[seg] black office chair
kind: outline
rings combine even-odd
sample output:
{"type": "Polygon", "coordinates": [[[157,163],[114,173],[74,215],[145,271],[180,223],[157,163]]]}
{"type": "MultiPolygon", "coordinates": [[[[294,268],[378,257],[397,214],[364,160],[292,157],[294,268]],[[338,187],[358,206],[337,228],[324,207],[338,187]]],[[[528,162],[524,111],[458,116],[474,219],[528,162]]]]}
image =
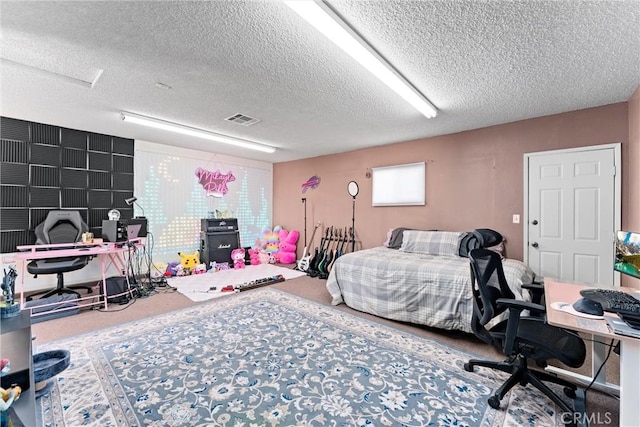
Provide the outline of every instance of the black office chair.
{"type": "MultiPolygon", "coordinates": [[[[36,238],[36,244],[48,244],[75,243],[81,241],[83,232],[88,231],[88,227],[78,211],[67,211],[58,210],[49,212],[44,222],[38,225],[35,230],[36,238]]],[[[57,274],[57,286],[54,290],[38,292],[30,295],[26,300],[31,300],[34,296],[41,295],[43,299],[54,295],[71,294],[81,295],[72,289],[86,289],[88,294],[93,292],[90,286],[75,286],[65,287],[63,273],[74,271],[84,268],[90,260],[92,256],[77,256],[75,257],[68,257],[34,260],[27,264],[27,271],[36,277],[40,274],[57,274]]]]}
{"type": "Polygon", "coordinates": [[[528,359],[534,361],[539,368],[546,367],[548,360],[557,359],[569,367],[578,368],[585,362],[586,350],[583,340],[574,332],[549,325],[540,313],[545,313],[545,307],[531,302],[516,300],[506,281],[500,257],[497,253],[486,249],[473,249],[468,255],[471,266],[471,281],[474,300],[474,308],[471,327],[475,335],[481,340],[498,348],[508,358],[501,362],[472,359],[463,365],[466,371],[472,372],[475,366],[487,367],[511,374],[504,384],[496,390],[487,401],[492,408],[498,409],[502,398],[513,387],[518,384],[524,386],[531,384],[551,399],[565,413],[583,412],[583,397],[576,399],[577,386],[545,371],[530,369],[528,365],[528,359]],[[563,385],[565,394],[574,400],[574,409],[570,407],[562,398],[554,393],[543,381],[563,385]],[[522,310],[528,310],[533,314],[524,316],[522,310]],[[488,326],[493,319],[494,326],[488,326]]]}

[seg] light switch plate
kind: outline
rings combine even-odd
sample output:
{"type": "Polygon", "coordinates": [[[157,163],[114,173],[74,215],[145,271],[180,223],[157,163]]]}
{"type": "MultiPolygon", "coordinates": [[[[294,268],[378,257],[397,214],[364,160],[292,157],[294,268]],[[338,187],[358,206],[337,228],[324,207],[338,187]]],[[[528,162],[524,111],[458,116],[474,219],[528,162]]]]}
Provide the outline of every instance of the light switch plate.
{"type": "Polygon", "coordinates": [[[512,220],[514,224],[519,224],[520,222],[520,215],[518,214],[513,214],[513,218],[512,220]]]}

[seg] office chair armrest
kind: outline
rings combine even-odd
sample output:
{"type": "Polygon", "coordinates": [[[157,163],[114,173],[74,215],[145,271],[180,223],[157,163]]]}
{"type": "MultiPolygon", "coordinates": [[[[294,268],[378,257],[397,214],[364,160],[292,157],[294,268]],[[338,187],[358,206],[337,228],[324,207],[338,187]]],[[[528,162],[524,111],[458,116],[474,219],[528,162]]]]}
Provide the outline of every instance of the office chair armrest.
{"type": "Polygon", "coordinates": [[[528,310],[531,312],[542,313],[546,313],[546,308],[542,305],[530,302],[519,300],[501,298],[496,301],[498,307],[504,307],[510,309],[510,310],[515,309],[518,313],[524,310],[528,310]]]}
{"type": "Polygon", "coordinates": [[[544,289],[544,285],[540,282],[536,282],[534,279],[534,282],[530,284],[525,284],[521,285],[522,288],[529,290],[532,298],[532,302],[543,305],[544,289]]]}
{"type": "Polygon", "coordinates": [[[522,311],[526,310],[544,313],[545,311],[545,307],[534,303],[518,300],[502,298],[496,300],[496,305],[501,308],[507,308],[509,311],[509,315],[507,323],[503,345],[503,353],[510,356],[515,352],[515,340],[522,311]]]}

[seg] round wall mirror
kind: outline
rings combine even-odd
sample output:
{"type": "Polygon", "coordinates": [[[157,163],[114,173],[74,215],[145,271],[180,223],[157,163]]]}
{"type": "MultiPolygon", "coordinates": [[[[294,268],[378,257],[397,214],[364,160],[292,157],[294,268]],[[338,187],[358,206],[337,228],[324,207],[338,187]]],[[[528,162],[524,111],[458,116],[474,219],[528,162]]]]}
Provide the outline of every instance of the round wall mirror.
{"type": "Polygon", "coordinates": [[[357,182],[353,181],[350,181],[348,184],[348,192],[351,196],[355,198],[357,195],[359,191],[359,188],[357,182]]]}

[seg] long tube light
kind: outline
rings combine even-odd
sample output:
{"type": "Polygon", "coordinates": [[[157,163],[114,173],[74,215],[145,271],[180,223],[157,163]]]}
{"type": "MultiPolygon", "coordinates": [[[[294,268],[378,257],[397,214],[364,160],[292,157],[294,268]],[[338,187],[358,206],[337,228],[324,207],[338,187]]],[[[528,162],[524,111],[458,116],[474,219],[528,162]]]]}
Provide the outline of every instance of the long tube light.
{"type": "Polygon", "coordinates": [[[382,57],[370,46],[324,2],[311,0],[284,0],[284,3],[338,46],[342,49],[427,118],[434,118],[437,114],[437,110],[434,105],[421,94],[408,82],[382,57]]]}
{"type": "Polygon", "coordinates": [[[265,145],[250,141],[213,132],[158,119],[129,112],[121,111],[121,120],[154,128],[209,140],[239,147],[269,153],[274,153],[277,149],[271,146],[265,145]]]}

